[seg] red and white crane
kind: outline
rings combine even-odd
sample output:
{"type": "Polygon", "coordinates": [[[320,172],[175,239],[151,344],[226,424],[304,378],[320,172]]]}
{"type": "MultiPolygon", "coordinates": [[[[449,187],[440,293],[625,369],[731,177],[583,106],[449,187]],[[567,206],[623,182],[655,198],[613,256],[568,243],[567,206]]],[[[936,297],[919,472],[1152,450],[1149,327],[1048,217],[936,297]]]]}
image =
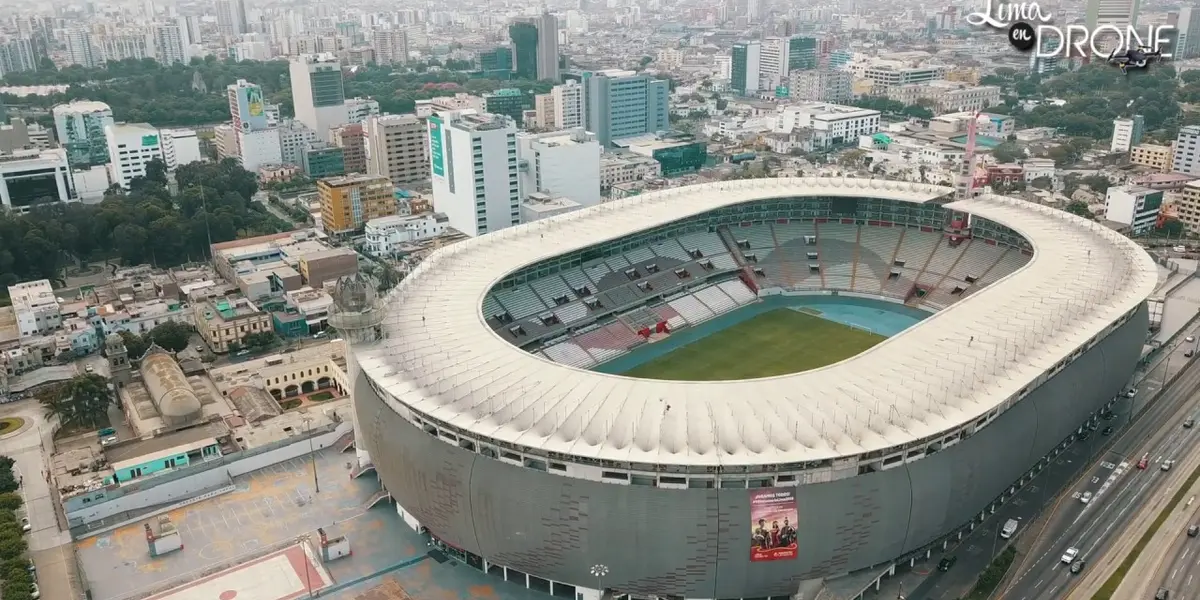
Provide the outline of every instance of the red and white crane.
{"type": "Polygon", "coordinates": [[[981,111],[975,111],[968,122],[966,146],[958,190],[961,197],[966,198],[972,198],[975,181],[975,175],[974,160],[975,156],[978,121],[981,115],[981,111]]]}

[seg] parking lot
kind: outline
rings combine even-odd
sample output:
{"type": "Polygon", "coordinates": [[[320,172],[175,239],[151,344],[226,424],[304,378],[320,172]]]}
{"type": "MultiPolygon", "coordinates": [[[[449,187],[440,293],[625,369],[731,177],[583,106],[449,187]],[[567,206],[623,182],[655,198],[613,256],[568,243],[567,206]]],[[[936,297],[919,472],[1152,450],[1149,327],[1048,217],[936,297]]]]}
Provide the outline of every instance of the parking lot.
{"type": "Polygon", "coordinates": [[[149,591],[221,565],[246,560],[281,542],[314,532],[318,528],[339,529],[352,540],[359,536],[376,544],[387,543],[376,531],[389,525],[380,521],[374,510],[364,515],[362,505],[380,487],[372,476],[352,481],[348,475],[351,456],[327,449],[316,454],[320,493],[315,493],[312,466],[306,456],[275,465],[236,479],[237,491],[170,512],[169,516],[180,532],[184,550],[158,558],[149,557],[142,522],[78,542],[77,549],[94,597],[107,599],[124,597],[138,591],[149,591]]]}

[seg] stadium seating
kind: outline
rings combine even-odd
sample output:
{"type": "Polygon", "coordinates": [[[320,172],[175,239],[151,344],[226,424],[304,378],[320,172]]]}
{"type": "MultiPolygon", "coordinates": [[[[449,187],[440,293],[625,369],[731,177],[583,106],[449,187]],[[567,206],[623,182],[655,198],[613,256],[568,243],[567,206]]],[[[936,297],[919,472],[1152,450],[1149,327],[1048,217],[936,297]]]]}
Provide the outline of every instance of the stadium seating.
{"type": "Polygon", "coordinates": [[[1006,247],[986,243],[982,240],[973,240],[962,258],[949,275],[955,279],[965,281],[969,277],[979,279],[992,268],[1006,251],[1006,247]]]}
{"type": "Polygon", "coordinates": [[[613,340],[623,349],[627,349],[643,342],[642,338],[636,334],[636,332],[623,322],[616,321],[603,327],[611,334],[613,340]]]}
{"type": "Polygon", "coordinates": [[[596,283],[591,280],[581,269],[571,269],[562,273],[563,278],[572,289],[575,290],[585,287],[593,294],[597,291],[596,283]]]}
{"type": "Polygon", "coordinates": [[[847,290],[851,287],[858,236],[858,226],[853,224],[823,223],[817,226],[818,234],[817,244],[819,255],[824,274],[824,288],[847,290]]]}
{"type": "Polygon", "coordinates": [[[867,293],[877,293],[886,279],[892,259],[898,247],[903,228],[863,226],[861,230],[859,259],[854,284],[854,290],[867,293]]]}
{"type": "Polygon", "coordinates": [[[677,240],[674,239],[652,246],[651,249],[657,256],[672,258],[685,262],[691,260],[691,258],[677,240]]]}
{"type": "Polygon", "coordinates": [[[613,271],[602,261],[598,261],[589,265],[584,265],[583,270],[592,282],[593,284],[598,285],[601,279],[613,271]]]}
{"type": "Polygon", "coordinates": [[[611,288],[605,291],[603,295],[609,299],[605,304],[608,308],[618,308],[628,306],[642,298],[639,294],[626,285],[618,287],[611,288]]]}
{"type": "Polygon", "coordinates": [[[924,270],[927,274],[936,275],[937,280],[947,275],[961,258],[970,245],[970,241],[965,241],[954,248],[950,246],[948,239],[944,239],[937,244],[933,254],[924,270]]]}
{"type": "Polygon", "coordinates": [[[905,268],[921,271],[928,261],[937,245],[943,238],[943,234],[936,232],[924,232],[917,229],[909,228],[905,234],[895,258],[896,261],[902,261],[905,268]]]}
{"type": "Polygon", "coordinates": [[[546,357],[555,362],[581,368],[586,368],[596,364],[596,359],[591,356],[586,350],[577,344],[571,341],[566,341],[543,348],[542,352],[546,357]]]}
{"type": "Polygon", "coordinates": [[[687,326],[688,322],[672,307],[668,304],[663,304],[652,308],[659,315],[662,320],[666,321],[671,330],[675,330],[679,328],[687,326]]]}
{"type": "Polygon", "coordinates": [[[892,267],[887,275],[881,290],[880,294],[900,299],[905,299],[906,295],[911,291],[919,274],[919,270],[903,268],[892,267]],[[890,274],[892,271],[900,273],[897,278],[891,278],[890,274]]]}
{"type": "Polygon", "coordinates": [[[687,234],[680,237],[679,241],[686,251],[690,251],[696,249],[700,250],[704,257],[709,257],[721,254],[728,254],[730,249],[726,248],[724,244],[716,233],[701,232],[697,233],[687,234]]]}
{"type": "Polygon", "coordinates": [[[694,325],[710,319],[715,316],[710,309],[709,309],[692,295],[688,295],[671,301],[668,304],[680,314],[690,324],[694,325]]]}
{"type": "Polygon", "coordinates": [[[493,294],[488,294],[485,298],[483,304],[483,314],[485,318],[490,318],[499,314],[506,313],[506,309],[496,300],[493,294]]]}
{"type": "Polygon", "coordinates": [[[622,255],[619,255],[608,258],[605,262],[612,272],[619,273],[627,269],[631,266],[629,261],[622,255]]]}
{"type": "Polygon", "coordinates": [[[582,301],[578,301],[555,308],[554,313],[563,324],[570,324],[584,319],[588,317],[589,311],[582,301]]]}
{"type": "Polygon", "coordinates": [[[746,227],[730,227],[730,232],[735,241],[746,240],[751,248],[742,250],[744,255],[747,251],[755,254],[759,261],[766,260],[776,248],[776,243],[774,235],[769,224],[756,224],[746,227]]]}
{"type": "Polygon", "coordinates": [[[710,286],[697,291],[692,295],[706,306],[716,315],[722,314],[734,309],[739,305],[734,301],[717,286],[710,286]]]}
{"type": "Polygon", "coordinates": [[[708,257],[712,263],[715,270],[726,270],[739,268],[736,260],[728,253],[708,257]]]}
{"type": "Polygon", "coordinates": [[[629,262],[631,264],[636,266],[646,262],[652,262],[657,257],[649,247],[643,247],[625,253],[624,256],[629,262]]]}
{"type": "MultiPolygon", "coordinates": [[[[803,222],[793,221],[785,224],[781,224],[777,223],[772,225],[777,243],[777,247],[782,247],[791,241],[803,238],[805,236],[812,236],[816,235],[816,231],[812,222],[803,222]]],[[[803,244],[803,240],[799,243],[803,244]]]]}
{"type": "Polygon", "coordinates": [[[727,295],[739,305],[743,305],[757,300],[758,296],[753,292],[741,281],[737,279],[723,282],[718,285],[727,295]]]}
{"type": "Polygon", "coordinates": [[[994,282],[1019,269],[1029,262],[1031,257],[1024,255],[1020,250],[1013,248],[1009,248],[994,266],[984,275],[980,276],[978,283],[980,285],[986,285],[994,282]]]}
{"type": "Polygon", "coordinates": [[[625,353],[627,349],[618,342],[607,328],[600,327],[578,335],[574,338],[574,342],[588,353],[598,362],[604,362],[625,353]]]}
{"type": "Polygon", "coordinates": [[[547,310],[547,305],[541,301],[530,287],[522,285],[512,289],[500,290],[494,293],[496,299],[504,307],[514,320],[522,319],[547,310]]]}
{"type": "Polygon", "coordinates": [[[577,298],[566,281],[557,275],[552,275],[534,281],[530,284],[532,288],[546,305],[546,306],[553,307],[558,305],[556,299],[565,298],[568,303],[577,298]]]}

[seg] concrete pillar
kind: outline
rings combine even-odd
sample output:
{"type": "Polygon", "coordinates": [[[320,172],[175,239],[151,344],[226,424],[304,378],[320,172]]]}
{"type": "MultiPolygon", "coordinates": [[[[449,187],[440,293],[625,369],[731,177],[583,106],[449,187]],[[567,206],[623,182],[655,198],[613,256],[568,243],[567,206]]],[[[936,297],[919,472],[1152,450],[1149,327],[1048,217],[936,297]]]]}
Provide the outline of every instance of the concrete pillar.
{"type": "Polygon", "coordinates": [[[895,575],[896,565],[894,564],[889,568],[888,573],[889,576],[893,576],[895,575]]]}
{"type": "Polygon", "coordinates": [[[8,189],[6,180],[0,175],[0,207],[11,208],[11,200],[8,189]]]}
{"type": "Polygon", "coordinates": [[[555,583],[553,580],[549,580],[550,591],[550,595],[553,596],[554,594],[554,589],[555,583]]]}
{"type": "Polygon", "coordinates": [[[876,591],[879,591],[881,586],[881,578],[877,578],[874,583],[874,587],[876,591]]]}
{"type": "MultiPolygon", "coordinates": [[[[915,566],[915,557],[913,557],[909,559],[909,567],[911,568],[915,566]]],[[[928,557],[929,552],[927,550],[926,554],[928,557]]]]}

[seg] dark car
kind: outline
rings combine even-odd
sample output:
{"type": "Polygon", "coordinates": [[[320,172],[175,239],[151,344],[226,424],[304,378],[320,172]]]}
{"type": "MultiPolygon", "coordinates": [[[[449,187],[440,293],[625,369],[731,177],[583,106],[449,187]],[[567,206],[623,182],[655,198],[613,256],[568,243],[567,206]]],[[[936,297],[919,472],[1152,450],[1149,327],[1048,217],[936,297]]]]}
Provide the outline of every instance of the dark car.
{"type": "Polygon", "coordinates": [[[1195,423],[1195,419],[1193,418],[1189,418],[1184,421],[1183,426],[1185,428],[1190,428],[1194,427],[1195,423]]]}
{"type": "Polygon", "coordinates": [[[1111,420],[1115,418],[1115,413],[1111,411],[1105,411],[1100,415],[1103,420],[1111,420]]]}
{"type": "Polygon", "coordinates": [[[1071,564],[1069,569],[1071,573],[1076,574],[1080,573],[1084,568],[1086,566],[1086,562],[1082,560],[1077,560],[1071,564]]]}
{"type": "Polygon", "coordinates": [[[1187,530],[1188,537],[1197,537],[1200,533],[1200,525],[1191,525],[1187,530]]]}
{"type": "Polygon", "coordinates": [[[1091,434],[1091,430],[1086,429],[1080,433],[1077,438],[1080,441],[1085,441],[1089,439],[1091,434]]]}
{"type": "Polygon", "coordinates": [[[1102,430],[1102,434],[1103,436],[1107,436],[1111,435],[1114,431],[1113,427],[1109,426],[1102,430]]]}
{"type": "Polygon", "coordinates": [[[1169,600],[1170,594],[1168,589],[1164,588],[1158,588],[1154,596],[1154,600],[1169,600]]]}
{"type": "Polygon", "coordinates": [[[937,567],[939,571],[944,572],[948,571],[955,564],[957,560],[957,556],[949,556],[942,558],[937,567]]]}

